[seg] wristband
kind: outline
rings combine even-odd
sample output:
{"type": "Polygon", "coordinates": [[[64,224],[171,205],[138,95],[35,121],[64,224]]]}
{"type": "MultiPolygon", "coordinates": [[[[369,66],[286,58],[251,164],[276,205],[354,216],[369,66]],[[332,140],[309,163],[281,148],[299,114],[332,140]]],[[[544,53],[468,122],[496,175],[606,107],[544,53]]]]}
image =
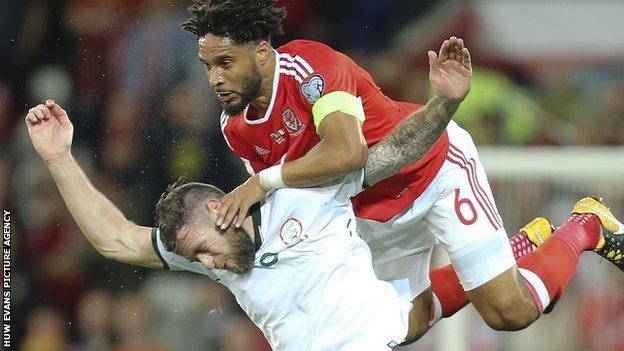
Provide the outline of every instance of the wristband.
{"type": "Polygon", "coordinates": [[[276,165],[263,170],[258,173],[260,183],[262,187],[268,191],[281,188],[287,187],[283,180],[281,173],[283,163],[278,165],[276,165]]]}

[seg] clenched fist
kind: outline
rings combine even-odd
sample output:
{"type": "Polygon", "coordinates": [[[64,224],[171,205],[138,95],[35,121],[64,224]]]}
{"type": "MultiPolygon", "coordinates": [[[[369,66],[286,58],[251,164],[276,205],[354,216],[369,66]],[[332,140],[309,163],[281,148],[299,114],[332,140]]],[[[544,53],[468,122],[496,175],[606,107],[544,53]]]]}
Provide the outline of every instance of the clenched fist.
{"type": "Polygon", "coordinates": [[[25,118],[29,135],[36,150],[44,162],[48,162],[57,157],[70,154],[73,134],[73,126],[66,113],[58,104],[51,100],[47,100],[44,104],[40,104],[35,107],[31,108],[25,118]]]}

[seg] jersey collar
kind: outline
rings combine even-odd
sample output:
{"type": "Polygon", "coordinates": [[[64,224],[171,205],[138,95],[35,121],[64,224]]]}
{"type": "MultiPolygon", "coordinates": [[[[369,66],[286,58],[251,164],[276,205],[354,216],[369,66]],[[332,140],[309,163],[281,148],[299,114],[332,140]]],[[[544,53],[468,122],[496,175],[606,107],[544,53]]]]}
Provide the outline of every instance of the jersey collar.
{"type": "Polygon", "coordinates": [[[268,121],[272,111],[277,94],[277,90],[279,85],[280,72],[279,71],[279,56],[277,51],[273,49],[275,60],[275,67],[273,79],[273,84],[271,98],[269,105],[263,117],[259,119],[251,120],[247,119],[247,113],[249,108],[249,104],[244,110],[243,113],[244,121],[248,124],[260,124],[268,121]]]}
{"type": "Polygon", "coordinates": [[[261,220],[261,208],[260,203],[257,203],[250,208],[253,226],[254,234],[254,241],[255,251],[257,252],[260,248],[262,244],[262,239],[260,234],[261,220]]]}

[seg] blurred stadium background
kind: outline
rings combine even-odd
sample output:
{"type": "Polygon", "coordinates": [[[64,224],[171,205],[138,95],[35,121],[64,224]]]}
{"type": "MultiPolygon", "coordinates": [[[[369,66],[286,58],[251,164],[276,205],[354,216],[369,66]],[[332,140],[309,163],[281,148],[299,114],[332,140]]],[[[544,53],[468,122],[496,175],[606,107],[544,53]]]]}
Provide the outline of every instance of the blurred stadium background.
{"type": "MultiPolygon", "coordinates": [[[[28,108],[50,97],[65,106],[75,125],[74,152],[94,183],[131,219],[143,225],[153,225],[152,208],[166,184],[180,176],[210,182],[230,191],[245,178],[241,164],[228,152],[217,124],[218,109],[196,57],[195,39],[178,28],[185,16],[186,1],[66,0],[5,0],[0,3],[1,62],[0,86],[0,203],[13,211],[13,349],[23,351],[178,350],[269,351],[259,331],[242,314],[227,291],[203,277],[180,273],[163,273],[115,263],[101,258],[80,234],[30,144],[22,120],[28,108]]],[[[404,101],[426,102],[428,91],[426,52],[452,34],[461,35],[470,47],[476,68],[472,91],[455,118],[471,132],[478,146],[509,233],[537,215],[549,215],[557,224],[565,219],[572,204],[587,193],[601,195],[621,218],[624,212],[624,1],[529,1],[497,0],[465,1],[285,0],[279,2],[288,9],[284,36],[275,39],[275,46],[297,37],[323,41],[351,55],[370,71],[388,95],[404,101]]],[[[498,333],[488,329],[471,307],[434,327],[426,337],[404,350],[624,350],[624,275],[589,253],[583,257],[576,277],[555,310],[521,333],[498,333]]]]}

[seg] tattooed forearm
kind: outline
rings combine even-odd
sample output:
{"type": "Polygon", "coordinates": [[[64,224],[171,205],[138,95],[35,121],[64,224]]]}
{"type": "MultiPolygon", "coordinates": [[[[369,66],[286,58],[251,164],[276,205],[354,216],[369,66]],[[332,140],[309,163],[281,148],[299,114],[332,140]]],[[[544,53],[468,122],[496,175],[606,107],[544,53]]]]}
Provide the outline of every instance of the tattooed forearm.
{"type": "Polygon", "coordinates": [[[391,134],[371,148],[365,168],[365,186],[371,186],[378,182],[395,174],[404,167],[417,161],[431,148],[443,132],[457,109],[461,101],[452,101],[435,96],[422,108],[415,112],[394,129],[391,134]]]}

